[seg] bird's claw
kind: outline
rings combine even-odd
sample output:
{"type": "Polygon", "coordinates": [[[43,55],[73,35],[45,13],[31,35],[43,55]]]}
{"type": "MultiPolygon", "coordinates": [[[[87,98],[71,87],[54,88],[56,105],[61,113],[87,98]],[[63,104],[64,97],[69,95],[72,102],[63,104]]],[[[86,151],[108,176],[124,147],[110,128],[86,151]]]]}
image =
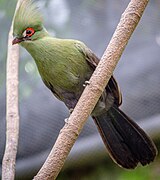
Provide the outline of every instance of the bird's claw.
{"type": "Polygon", "coordinates": [[[85,87],[90,84],[90,81],[85,81],[83,85],[83,87],[85,87]]]}
{"type": "MultiPolygon", "coordinates": [[[[72,108],[70,108],[69,111],[70,115],[72,113],[74,109],[72,108]]],[[[68,119],[70,118],[65,118],[64,121],[66,123],[68,123],[68,119]]]]}
{"type": "Polygon", "coordinates": [[[68,123],[68,118],[65,118],[64,121],[66,123],[68,123]]]}
{"type": "Polygon", "coordinates": [[[72,113],[74,109],[72,108],[70,109],[69,110],[70,115],[72,113]]]}

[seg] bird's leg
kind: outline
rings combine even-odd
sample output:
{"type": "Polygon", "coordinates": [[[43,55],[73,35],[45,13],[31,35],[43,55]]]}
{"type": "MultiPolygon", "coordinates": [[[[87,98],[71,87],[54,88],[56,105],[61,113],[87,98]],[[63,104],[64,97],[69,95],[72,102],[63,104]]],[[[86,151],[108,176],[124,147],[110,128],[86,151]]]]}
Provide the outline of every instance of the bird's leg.
{"type": "Polygon", "coordinates": [[[74,109],[72,107],[71,109],[70,107],[69,112],[71,116],[71,112],[72,113],[74,109]]]}
{"type": "MultiPolygon", "coordinates": [[[[69,109],[69,113],[71,116],[71,112],[72,113],[74,109],[72,108],[69,109]]],[[[66,118],[64,119],[65,123],[68,123],[68,118],[66,118]]]]}
{"type": "Polygon", "coordinates": [[[68,118],[65,118],[64,121],[66,123],[68,123],[68,118]]]}
{"type": "MultiPolygon", "coordinates": [[[[65,95],[64,101],[66,106],[67,106],[69,110],[69,115],[71,115],[72,111],[73,113],[74,108],[76,105],[78,100],[77,99],[74,93],[71,93],[67,92],[66,94],[66,91],[64,95],[65,95]]],[[[68,118],[66,118],[64,119],[65,123],[68,123],[68,118]]]]}
{"type": "Polygon", "coordinates": [[[85,87],[90,84],[90,81],[85,81],[83,85],[83,87],[85,87]]]}

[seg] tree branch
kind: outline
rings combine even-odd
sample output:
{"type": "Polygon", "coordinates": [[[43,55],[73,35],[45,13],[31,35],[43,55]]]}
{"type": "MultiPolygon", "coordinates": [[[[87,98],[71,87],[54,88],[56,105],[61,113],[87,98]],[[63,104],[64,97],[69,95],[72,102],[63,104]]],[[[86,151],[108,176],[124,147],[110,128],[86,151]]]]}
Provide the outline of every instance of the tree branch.
{"type": "Polygon", "coordinates": [[[120,58],[122,53],[124,50],[129,40],[139,21],[148,2],[148,0],[131,0],[131,1],[122,16],[114,34],[101,60],[92,76],[90,80],[90,84],[86,87],[75,108],[68,120],[68,121],[60,132],[58,137],[53,148],[50,153],[46,161],[38,173],[34,178],[35,180],[44,179],[42,180],[56,179],[71,149],[82,129],[87,119],[93,110],[95,105],[103,91],[109,80],[112,74],[114,69],[120,58]]]}
{"type": "MultiPolygon", "coordinates": [[[[16,157],[17,151],[19,132],[19,121],[18,100],[18,77],[19,57],[19,46],[12,46],[12,42],[13,38],[12,33],[13,35],[13,22],[14,18],[13,16],[12,24],[9,32],[8,39],[8,46],[7,61],[7,65],[6,92],[6,139],[6,143],[4,155],[2,163],[2,180],[14,180],[15,172],[16,157]]],[[[21,0],[19,0],[17,4],[15,12],[18,8],[21,0]]]]}

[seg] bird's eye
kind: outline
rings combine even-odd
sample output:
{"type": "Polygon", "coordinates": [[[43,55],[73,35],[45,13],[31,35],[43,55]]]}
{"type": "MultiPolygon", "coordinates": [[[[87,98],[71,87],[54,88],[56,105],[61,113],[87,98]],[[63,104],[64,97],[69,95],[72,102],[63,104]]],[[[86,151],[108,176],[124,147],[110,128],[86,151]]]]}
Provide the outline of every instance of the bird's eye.
{"type": "Polygon", "coordinates": [[[35,32],[36,31],[32,28],[27,28],[23,33],[23,37],[31,37],[35,32]]]}

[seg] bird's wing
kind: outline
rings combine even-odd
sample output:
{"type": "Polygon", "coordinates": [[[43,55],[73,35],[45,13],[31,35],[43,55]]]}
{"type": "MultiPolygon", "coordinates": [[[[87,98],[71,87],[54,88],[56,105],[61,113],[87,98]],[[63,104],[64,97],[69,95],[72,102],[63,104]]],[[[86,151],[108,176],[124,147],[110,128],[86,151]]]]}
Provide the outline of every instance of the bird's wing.
{"type": "MultiPolygon", "coordinates": [[[[90,66],[95,70],[95,69],[99,62],[99,58],[86,46],[85,45],[80,43],[76,43],[76,46],[81,53],[85,56],[85,58],[90,66]]],[[[119,106],[122,104],[122,95],[120,91],[120,89],[117,82],[113,76],[114,75],[112,75],[106,87],[106,91],[112,93],[115,99],[115,103],[118,107],[119,106]]]]}
{"type": "Polygon", "coordinates": [[[43,81],[45,85],[49,88],[56,98],[62,101],[59,95],[55,92],[54,88],[51,83],[46,81],[46,80],[42,78],[43,81]]]}
{"type": "Polygon", "coordinates": [[[85,57],[85,58],[90,66],[93,68],[94,71],[99,62],[99,58],[86,46],[84,46],[86,45],[80,42],[76,42],[76,44],[75,44],[77,48],[85,57]]]}
{"type": "Polygon", "coordinates": [[[108,91],[112,93],[114,95],[115,99],[115,104],[119,107],[122,103],[122,95],[119,87],[117,82],[113,76],[112,75],[109,81],[107,86],[106,87],[106,91],[108,91]]]}

